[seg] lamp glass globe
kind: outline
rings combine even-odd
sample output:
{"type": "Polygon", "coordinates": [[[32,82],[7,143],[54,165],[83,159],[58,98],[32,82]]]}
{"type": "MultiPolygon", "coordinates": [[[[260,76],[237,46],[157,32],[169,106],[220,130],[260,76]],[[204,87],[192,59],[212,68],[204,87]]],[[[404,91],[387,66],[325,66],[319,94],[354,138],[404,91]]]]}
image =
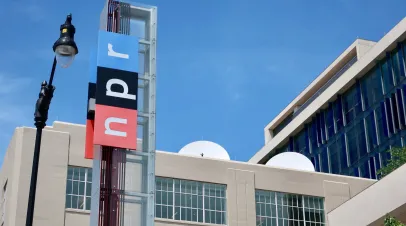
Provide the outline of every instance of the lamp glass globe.
{"type": "Polygon", "coordinates": [[[74,59],[76,54],[76,50],[72,46],[66,45],[58,45],[55,50],[55,54],[57,62],[62,68],[66,68],[70,66],[72,63],[74,59]]]}

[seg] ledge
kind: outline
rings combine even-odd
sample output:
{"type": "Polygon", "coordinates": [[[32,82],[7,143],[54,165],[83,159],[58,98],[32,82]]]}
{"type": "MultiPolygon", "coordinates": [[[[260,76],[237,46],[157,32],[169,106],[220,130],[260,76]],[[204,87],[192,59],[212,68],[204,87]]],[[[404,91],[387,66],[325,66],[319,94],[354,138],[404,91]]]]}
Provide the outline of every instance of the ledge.
{"type": "Polygon", "coordinates": [[[205,226],[219,226],[219,224],[202,223],[198,222],[188,221],[177,220],[167,219],[159,218],[155,218],[155,222],[160,222],[165,223],[171,225],[171,224],[176,225],[183,225],[188,226],[188,225],[205,226]]]}
{"type": "Polygon", "coordinates": [[[90,214],[90,211],[88,210],[83,210],[75,209],[67,208],[66,207],[65,212],[74,213],[88,215],[90,214]]]}

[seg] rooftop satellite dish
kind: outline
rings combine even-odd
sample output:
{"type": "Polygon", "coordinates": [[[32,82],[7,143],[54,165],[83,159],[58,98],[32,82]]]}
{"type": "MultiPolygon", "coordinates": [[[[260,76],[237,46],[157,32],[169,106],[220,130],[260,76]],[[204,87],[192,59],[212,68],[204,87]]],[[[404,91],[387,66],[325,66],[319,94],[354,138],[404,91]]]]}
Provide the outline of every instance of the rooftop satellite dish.
{"type": "Polygon", "coordinates": [[[184,146],[179,152],[179,154],[194,156],[212,158],[227,160],[230,160],[229,154],[227,152],[223,147],[213,142],[209,141],[195,141],[184,146]]]}
{"type": "Polygon", "coordinates": [[[293,152],[285,152],[277,155],[271,158],[266,164],[266,165],[274,167],[288,168],[298,170],[306,171],[310,171],[314,172],[316,170],[315,169],[312,162],[305,156],[299,153],[293,152]]]}

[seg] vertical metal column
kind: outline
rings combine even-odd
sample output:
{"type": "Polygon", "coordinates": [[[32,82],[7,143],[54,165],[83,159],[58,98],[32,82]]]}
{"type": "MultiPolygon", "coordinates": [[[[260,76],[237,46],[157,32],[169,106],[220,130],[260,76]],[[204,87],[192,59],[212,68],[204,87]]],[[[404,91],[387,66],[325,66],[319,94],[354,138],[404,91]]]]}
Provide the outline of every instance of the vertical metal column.
{"type": "Polygon", "coordinates": [[[150,45],[145,57],[149,63],[148,72],[145,73],[145,77],[148,79],[147,86],[144,90],[144,104],[146,113],[148,114],[147,129],[144,129],[143,140],[144,148],[142,149],[148,151],[148,168],[147,172],[148,184],[148,207],[146,223],[147,226],[153,226],[155,217],[155,171],[156,137],[156,43],[157,21],[157,8],[151,8],[150,17],[146,24],[146,35],[150,45]]]}
{"type": "MultiPolygon", "coordinates": [[[[127,35],[135,36],[139,39],[140,51],[140,58],[139,87],[138,93],[142,101],[138,103],[138,125],[140,137],[138,150],[121,150],[109,147],[102,147],[101,156],[94,168],[99,166],[100,181],[100,196],[92,196],[99,199],[97,203],[92,201],[92,205],[99,208],[98,225],[109,226],[153,226],[155,217],[155,180],[156,124],[156,45],[157,23],[157,8],[138,4],[108,0],[101,14],[100,21],[100,29],[127,35]],[[136,34],[134,27],[139,22],[144,25],[140,34],[136,34]]],[[[92,220],[92,226],[96,225],[92,220]]],[[[93,185],[97,191],[96,185],[93,185]]]]}

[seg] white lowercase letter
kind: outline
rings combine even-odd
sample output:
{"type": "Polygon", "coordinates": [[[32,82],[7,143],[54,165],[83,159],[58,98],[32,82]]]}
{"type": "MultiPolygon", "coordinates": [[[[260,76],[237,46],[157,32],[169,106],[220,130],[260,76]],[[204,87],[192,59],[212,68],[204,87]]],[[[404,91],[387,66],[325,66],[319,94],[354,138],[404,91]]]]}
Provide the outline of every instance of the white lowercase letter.
{"type": "Polygon", "coordinates": [[[129,55],[128,54],[120,53],[117,52],[113,50],[113,45],[110,43],[108,43],[108,56],[116,57],[125,59],[129,59],[129,55]]]}
{"type": "Polygon", "coordinates": [[[122,131],[113,130],[110,128],[110,124],[113,123],[127,124],[127,119],[118,118],[114,117],[110,117],[105,120],[105,134],[108,135],[118,136],[122,137],[126,137],[127,135],[127,133],[122,131]]]}
{"type": "Polygon", "coordinates": [[[106,88],[107,90],[106,95],[116,97],[128,99],[136,100],[136,95],[130,94],[128,92],[128,87],[127,83],[122,80],[118,79],[111,79],[107,81],[106,88]],[[113,84],[121,85],[123,88],[123,92],[117,92],[111,91],[111,88],[113,84]]]}

